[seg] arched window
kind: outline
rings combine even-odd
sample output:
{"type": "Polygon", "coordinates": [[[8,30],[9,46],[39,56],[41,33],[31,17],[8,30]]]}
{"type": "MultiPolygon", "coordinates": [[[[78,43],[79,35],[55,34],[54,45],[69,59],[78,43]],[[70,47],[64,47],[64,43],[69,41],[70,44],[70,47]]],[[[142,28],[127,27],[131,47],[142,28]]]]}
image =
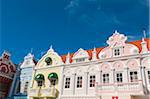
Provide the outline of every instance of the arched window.
{"type": "Polygon", "coordinates": [[[41,87],[44,83],[44,79],[45,81],[44,76],[43,74],[38,74],[37,76],[36,74],[35,80],[36,80],[39,87],[41,87]]]}
{"type": "Polygon", "coordinates": [[[49,81],[50,80],[51,85],[55,86],[58,82],[58,75],[55,73],[50,73],[48,76],[49,81]]]}

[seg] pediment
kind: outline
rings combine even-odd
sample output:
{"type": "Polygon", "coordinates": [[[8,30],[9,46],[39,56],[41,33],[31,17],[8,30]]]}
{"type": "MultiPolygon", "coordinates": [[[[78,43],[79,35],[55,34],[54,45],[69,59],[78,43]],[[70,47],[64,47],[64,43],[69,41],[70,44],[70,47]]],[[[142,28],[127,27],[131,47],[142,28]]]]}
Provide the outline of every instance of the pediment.
{"type": "Polygon", "coordinates": [[[72,59],[85,58],[89,58],[88,52],[85,50],[81,48],[74,54],[72,59]]]}
{"type": "MultiPolygon", "coordinates": [[[[55,66],[62,65],[63,63],[62,59],[61,58],[58,54],[59,53],[55,52],[52,48],[50,49],[49,49],[45,55],[39,60],[36,66],[36,68],[41,68],[55,66]],[[50,59],[52,62],[49,64],[46,63],[47,59],[50,59]]],[[[48,60],[48,61],[49,61],[50,60],[48,60]]]]}
{"type": "Polygon", "coordinates": [[[107,41],[107,44],[112,47],[115,47],[124,46],[127,39],[127,37],[123,34],[118,33],[120,32],[115,31],[115,33],[112,33],[114,34],[110,37],[109,38],[107,41]]]}

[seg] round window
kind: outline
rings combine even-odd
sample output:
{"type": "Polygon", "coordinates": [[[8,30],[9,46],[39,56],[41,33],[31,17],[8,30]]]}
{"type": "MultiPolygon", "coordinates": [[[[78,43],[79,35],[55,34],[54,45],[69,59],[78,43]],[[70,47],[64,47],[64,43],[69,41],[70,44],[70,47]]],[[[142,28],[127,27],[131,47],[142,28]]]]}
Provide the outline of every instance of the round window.
{"type": "Polygon", "coordinates": [[[48,57],[45,59],[45,61],[47,65],[51,65],[52,63],[52,58],[48,57]]]}

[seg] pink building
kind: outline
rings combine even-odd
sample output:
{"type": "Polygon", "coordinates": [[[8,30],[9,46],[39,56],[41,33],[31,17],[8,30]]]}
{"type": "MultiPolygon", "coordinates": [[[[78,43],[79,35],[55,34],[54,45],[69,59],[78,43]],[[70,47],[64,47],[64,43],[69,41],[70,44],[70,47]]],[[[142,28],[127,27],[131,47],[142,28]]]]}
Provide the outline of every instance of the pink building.
{"type": "Polygon", "coordinates": [[[127,36],[126,36],[115,31],[112,36],[108,38],[107,42],[108,46],[100,48],[95,48],[92,50],[85,50],[81,48],[75,53],[62,56],[63,61],[65,62],[63,75],[62,82],[61,99],[150,99],[149,95],[150,91],[150,39],[148,38],[144,38],[141,40],[129,42],[127,42],[127,36]]]}

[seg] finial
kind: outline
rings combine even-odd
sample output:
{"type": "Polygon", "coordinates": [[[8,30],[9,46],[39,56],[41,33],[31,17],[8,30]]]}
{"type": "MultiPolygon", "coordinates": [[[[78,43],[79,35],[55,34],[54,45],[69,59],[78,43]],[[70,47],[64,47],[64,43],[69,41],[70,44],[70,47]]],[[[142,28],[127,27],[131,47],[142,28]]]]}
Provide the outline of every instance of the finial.
{"type": "Polygon", "coordinates": [[[52,47],[52,45],[51,45],[49,50],[47,51],[53,52],[54,51],[52,47]]]}
{"type": "Polygon", "coordinates": [[[142,42],[145,42],[146,34],[145,28],[144,30],[143,28],[143,33],[142,42]]]}
{"type": "Polygon", "coordinates": [[[95,45],[93,51],[96,51],[96,48],[95,45]]]}
{"type": "Polygon", "coordinates": [[[70,57],[70,53],[68,51],[67,58],[70,57]]]}
{"type": "Polygon", "coordinates": [[[69,64],[70,62],[70,54],[69,51],[66,57],[66,62],[64,63],[69,64]]]}
{"type": "Polygon", "coordinates": [[[31,48],[30,52],[32,55],[33,49],[33,48],[31,48]]]}
{"type": "Polygon", "coordinates": [[[116,31],[115,29],[115,33],[118,33],[117,29],[116,31]]]}
{"type": "Polygon", "coordinates": [[[144,28],[143,33],[144,38],[146,38],[146,32],[144,28]]]}
{"type": "Polygon", "coordinates": [[[97,60],[96,49],[96,48],[95,46],[92,52],[92,60],[97,60]]]}

